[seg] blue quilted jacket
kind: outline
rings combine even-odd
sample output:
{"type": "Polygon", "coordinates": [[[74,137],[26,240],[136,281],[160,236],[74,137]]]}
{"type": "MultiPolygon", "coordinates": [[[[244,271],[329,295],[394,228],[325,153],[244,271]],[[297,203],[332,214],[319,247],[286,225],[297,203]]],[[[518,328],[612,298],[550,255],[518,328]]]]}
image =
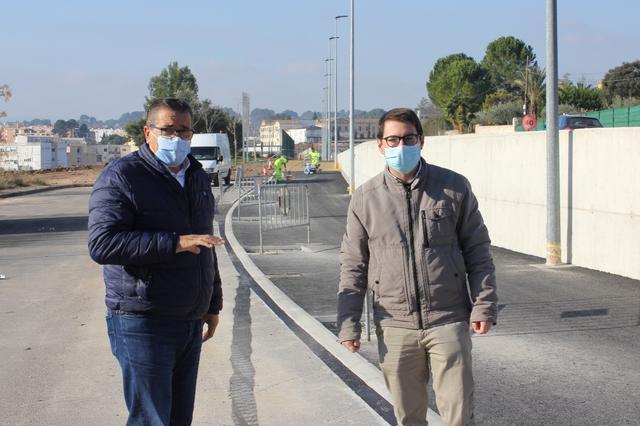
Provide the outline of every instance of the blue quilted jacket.
{"type": "Polygon", "coordinates": [[[144,143],[139,150],[112,163],[101,174],[93,187],[89,208],[89,252],[92,259],[105,267],[103,272],[106,289],[105,303],[109,309],[152,317],[176,319],[197,319],[208,313],[217,314],[222,306],[221,284],[215,250],[202,247],[199,255],[187,252],[175,254],[178,236],[188,234],[211,234],[213,230],[214,202],[209,179],[198,161],[189,155],[190,166],[186,171],[184,189],[144,143]]]}

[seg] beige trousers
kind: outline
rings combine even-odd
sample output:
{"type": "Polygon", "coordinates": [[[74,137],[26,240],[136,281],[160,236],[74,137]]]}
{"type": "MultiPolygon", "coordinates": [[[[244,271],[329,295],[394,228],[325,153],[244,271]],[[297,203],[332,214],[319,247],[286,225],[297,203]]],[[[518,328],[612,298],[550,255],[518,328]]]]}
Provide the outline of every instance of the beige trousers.
{"type": "Polygon", "coordinates": [[[473,424],[473,398],[474,384],[472,375],[471,342],[469,326],[468,322],[459,322],[422,330],[414,330],[391,327],[378,328],[378,347],[380,362],[386,384],[393,398],[395,416],[399,426],[407,426],[428,425],[426,418],[428,404],[427,397],[427,383],[431,372],[438,411],[446,424],[450,426],[465,426],[473,424]]]}

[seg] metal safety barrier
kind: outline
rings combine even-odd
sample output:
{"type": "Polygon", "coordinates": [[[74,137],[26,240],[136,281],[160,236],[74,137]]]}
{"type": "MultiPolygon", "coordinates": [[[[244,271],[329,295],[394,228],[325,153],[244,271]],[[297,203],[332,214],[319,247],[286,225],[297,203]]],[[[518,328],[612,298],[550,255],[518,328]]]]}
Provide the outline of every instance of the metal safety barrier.
{"type": "Polygon", "coordinates": [[[260,254],[263,254],[263,233],[267,231],[300,226],[307,226],[307,244],[310,244],[309,190],[307,185],[297,184],[262,184],[257,186],[258,211],[259,221],[260,254]]]}

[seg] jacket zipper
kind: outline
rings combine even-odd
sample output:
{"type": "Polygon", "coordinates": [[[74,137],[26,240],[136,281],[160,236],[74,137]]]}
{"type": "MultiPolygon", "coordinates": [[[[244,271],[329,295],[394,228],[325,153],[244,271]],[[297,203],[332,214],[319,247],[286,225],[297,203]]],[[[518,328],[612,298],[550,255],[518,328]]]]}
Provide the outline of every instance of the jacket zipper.
{"type": "MultiPolygon", "coordinates": [[[[421,214],[423,231],[424,247],[426,248],[430,248],[429,235],[427,224],[426,211],[422,209],[421,214]]],[[[428,269],[425,261],[424,267],[426,282],[426,294],[425,294],[427,302],[427,310],[431,309],[430,296],[430,283],[428,275],[428,269]]],[[[427,320],[427,326],[428,324],[428,318],[427,320]]]]}
{"type": "MultiPolygon", "coordinates": [[[[191,174],[185,173],[185,183],[184,190],[186,194],[188,215],[189,219],[189,224],[190,232],[193,233],[195,232],[193,228],[193,218],[191,190],[192,190],[190,183],[191,174]]],[[[198,294],[198,300],[201,300],[203,291],[202,272],[200,254],[196,254],[197,261],[198,275],[199,279],[198,294]]],[[[208,312],[208,306],[207,309],[208,312]]]]}
{"type": "Polygon", "coordinates": [[[415,257],[413,222],[411,195],[411,190],[410,186],[405,186],[409,224],[409,231],[410,243],[409,252],[414,284],[414,290],[416,294],[416,304],[418,316],[418,321],[419,329],[423,329],[423,322],[420,299],[420,295],[417,270],[416,266],[415,257]]]}

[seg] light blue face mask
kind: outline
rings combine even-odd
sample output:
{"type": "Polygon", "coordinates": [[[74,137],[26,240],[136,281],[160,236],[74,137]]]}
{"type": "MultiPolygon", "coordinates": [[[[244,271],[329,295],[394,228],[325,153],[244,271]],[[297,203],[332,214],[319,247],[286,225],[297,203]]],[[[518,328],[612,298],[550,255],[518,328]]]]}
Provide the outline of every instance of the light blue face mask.
{"type": "Polygon", "coordinates": [[[410,145],[403,145],[405,144],[394,147],[386,147],[384,151],[386,162],[389,167],[401,173],[405,174],[411,172],[417,165],[421,157],[421,149],[420,144],[410,145]]]}
{"type": "Polygon", "coordinates": [[[158,136],[158,149],[155,155],[161,162],[170,167],[176,167],[182,164],[187,156],[190,152],[190,142],[176,136],[172,138],[164,136],[158,136]]]}

